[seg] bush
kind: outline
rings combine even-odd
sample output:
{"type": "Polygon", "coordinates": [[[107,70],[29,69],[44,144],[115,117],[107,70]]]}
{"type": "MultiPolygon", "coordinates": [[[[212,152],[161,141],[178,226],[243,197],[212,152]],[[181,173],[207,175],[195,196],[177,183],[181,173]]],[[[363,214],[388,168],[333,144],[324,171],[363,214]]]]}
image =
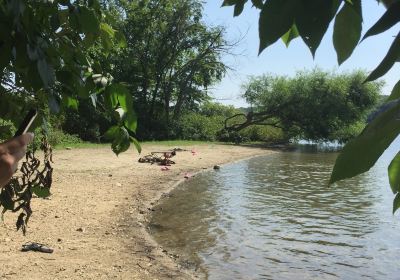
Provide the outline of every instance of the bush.
{"type": "MultiPolygon", "coordinates": [[[[48,143],[53,147],[60,146],[58,145],[67,146],[73,144],[82,143],[82,141],[79,137],[75,135],[71,135],[64,132],[62,130],[51,127],[47,127],[48,133],[48,143]]],[[[33,147],[37,149],[39,149],[41,144],[42,134],[42,129],[43,128],[39,127],[34,130],[35,136],[33,143],[33,147]]]]}
{"type": "Polygon", "coordinates": [[[59,124],[59,128],[71,135],[76,135],[80,138],[85,141],[95,142],[99,142],[102,140],[101,137],[105,132],[112,124],[110,118],[105,114],[96,109],[91,105],[89,100],[80,100],[78,111],[73,109],[68,109],[65,113],[64,118],[59,124]]]}
{"type": "Polygon", "coordinates": [[[230,131],[225,129],[221,129],[217,134],[217,138],[219,141],[226,142],[240,143],[248,141],[248,139],[244,137],[239,133],[241,132],[234,131],[230,131]]]}
{"type": "MultiPolygon", "coordinates": [[[[224,129],[225,121],[228,117],[241,113],[242,111],[231,106],[208,102],[202,105],[196,113],[192,112],[183,115],[178,122],[175,123],[173,130],[175,134],[174,136],[179,139],[190,140],[218,141],[239,143],[251,141],[277,142],[281,142],[287,139],[281,129],[265,126],[251,126],[238,132],[224,129]]],[[[245,121],[239,116],[238,118],[235,118],[230,121],[230,125],[236,122],[240,122],[245,121]]]]}
{"type": "Polygon", "coordinates": [[[224,118],[221,116],[213,116],[209,117],[198,113],[190,113],[181,117],[179,121],[176,126],[177,134],[178,138],[186,140],[193,140],[214,141],[218,139],[216,137],[218,132],[223,128],[223,124],[224,118]]]}
{"type": "Polygon", "coordinates": [[[12,122],[6,120],[0,119],[0,142],[2,142],[13,137],[13,136],[16,131],[16,129],[12,122]]]}
{"type": "Polygon", "coordinates": [[[82,140],[76,135],[72,135],[65,133],[61,130],[57,130],[59,129],[49,132],[49,141],[50,145],[54,146],[62,145],[64,146],[72,144],[82,143],[82,140]]]}
{"type": "Polygon", "coordinates": [[[246,128],[239,132],[241,136],[243,139],[247,139],[250,141],[260,141],[264,142],[273,143],[285,141],[285,136],[281,129],[273,127],[267,126],[260,126],[254,125],[246,128]]]}

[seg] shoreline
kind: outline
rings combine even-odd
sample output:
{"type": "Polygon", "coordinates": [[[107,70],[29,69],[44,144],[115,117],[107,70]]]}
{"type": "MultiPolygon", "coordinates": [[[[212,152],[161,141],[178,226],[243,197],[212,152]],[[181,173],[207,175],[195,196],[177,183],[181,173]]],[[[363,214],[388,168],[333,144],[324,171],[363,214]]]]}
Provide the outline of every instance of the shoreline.
{"type": "MultiPolygon", "coordinates": [[[[2,268],[0,279],[18,279],[23,277],[29,279],[180,279],[198,278],[194,271],[190,271],[180,266],[153,238],[147,229],[149,218],[154,211],[155,206],[180,184],[187,180],[183,178],[184,173],[198,174],[211,170],[214,165],[230,164],[238,161],[275,152],[267,149],[210,143],[199,144],[182,146],[188,150],[195,149],[197,153],[193,155],[189,152],[180,152],[173,158],[176,164],[171,166],[169,171],[161,171],[161,166],[137,162],[139,155],[132,151],[123,154],[118,157],[114,156],[109,148],[59,150],[55,152],[55,173],[51,200],[34,199],[32,203],[33,215],[28,226],[28,231],[25,237],[19,232],[15,232],[16,215],[6,212],[5,217],[5,227],[0,227],[0,264],[2,268]],[[22,253],[19,248],[28,241],[43,243],[54,249],[54,254],[44,254],[32,252],[22,253]]],[[[175,146],[144,144],[142,155],[154,151],[171,149],[175,146]]]]}
{"type": "MultiPolygon", "coordinates": [[[[163,193],[152,201],[150,203],[152,207],[156,207],[160,205],[165,199],[169,199],[170,193],[174,191],[176,188],[185,183],[192,178],[204,173],[211,172],[215,172],[212,166],[207,168],[203,168],[192,173],[190,178],[181,178],[171,186],[163,193]]],[[[158,215],[152,211],[148,210],[144,216],[145,220],[145,228],[146,232],[151,240],[161,248],[163,248],[162,245],[157,242],[149,231],[148,227],[149,227],[152,214],[153,215],[158,215]]],[[[223,163],[218,165],[222,167],[229,165],[259,157],[269,155],[275,151],[270,151],[265,154],[259,154],[223,163]]],[[[191,267],[187,268],[182,268],[183,271],[189,275],[194,279],[201,278],[202,275],[200,274],[191,267]]],[[[173,254],[169,256],[172,257],[178,266],[178,260],[173,254]]],[[[164,248],[163,251],[165,254],[169,254],[164,248]]],[[[183,260],[184,262],[187,260],[183,260]]]]}

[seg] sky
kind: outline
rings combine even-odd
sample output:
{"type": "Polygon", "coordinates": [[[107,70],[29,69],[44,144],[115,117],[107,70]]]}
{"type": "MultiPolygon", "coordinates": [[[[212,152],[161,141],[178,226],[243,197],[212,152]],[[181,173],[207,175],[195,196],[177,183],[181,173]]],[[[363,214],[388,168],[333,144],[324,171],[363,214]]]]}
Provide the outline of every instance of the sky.
{"type": "MultiPolygon", "coordinates": [[[[396,34],[396,26],[382,34],[368,38],[357,46],[351,57],[338,67],[336,54],[332,43],[333,23],[332,22],[317,51],[314,60],[307,47],[300,38],[293,40],[287,49],[282,40],[269,47],[258,56],[259,41],[258,34],[258,25],[259,11],[248,2],[243,12],[239,17],[233,17],[233,7],[221,7],[223,0],[206,0],[204,6],[204,21],[208,24],[214,26],[220,25],[226,27],[226,38],[232,42],[241,39],[239,44],[232,51],[239,55],[223,57],[224,61],[235,70],[228,72],[225,78],[219,83],[209,89],[216,102],[233,105],[237,107],[247,106],[246,102],[240,97],[242,91],[240,86],[247,80],[249,76],[267,73],[281,75],[292,76],[298,71],[318,67],[324,70],[333,70],[339,73],[359,69],[363,69],[370,72],[382,61],[396,34]]],[[[378,5],[377,1],[363,1],[363,15],[364,19],[362,35],[381,17],[385,10],[383,5],[378,5]]],[[[397,63],[381,80],[386,81],[382,94],[389,94],[394,85],[399,79],[400,68],[397,63]]]]}

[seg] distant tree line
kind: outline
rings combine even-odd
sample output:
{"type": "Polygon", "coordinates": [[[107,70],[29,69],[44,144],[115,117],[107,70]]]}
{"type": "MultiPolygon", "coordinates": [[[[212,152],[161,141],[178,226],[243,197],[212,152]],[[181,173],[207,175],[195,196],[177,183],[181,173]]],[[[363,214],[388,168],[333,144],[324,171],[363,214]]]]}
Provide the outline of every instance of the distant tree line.
{"type": "Polygon", "coordinates": [[[248,82],[243,85],[243,97],[251,106],[250,112],[236,114],[227,120],[226,126],[227,130],[239,131],[252,125],[264,125],[282,129],[287,139],[302,139],[316,141],[330,141],[337,140],[341,142],[346,142],[358,134],[365,125],[366,117],[378,102],[382,83],[378,82],[364,83],[366,72],[356,71],[349,73],[339,74],[323,71],[318,68],[311,71],[300,71],[293,77],[270,75],[264,75],[250,78],[248,82]],[[231,124],[228,123],[236,118],[240,117],[245,120],[231,124]]]}

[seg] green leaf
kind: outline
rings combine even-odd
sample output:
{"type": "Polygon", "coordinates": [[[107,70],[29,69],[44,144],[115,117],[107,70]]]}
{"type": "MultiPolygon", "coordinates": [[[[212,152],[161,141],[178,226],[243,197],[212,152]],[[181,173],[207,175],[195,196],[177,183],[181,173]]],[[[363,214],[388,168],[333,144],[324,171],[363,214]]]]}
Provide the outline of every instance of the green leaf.
{"type": "Polygon", "coordinates": [[[293,25],[289,30],[289,31],[284,34],[281,38],[284,43],[285,43],[286,47],[289,47],[290,42],[294,39],[298,37],[299,35],[296,25],[293,25]]]}
{"type": "Polygon", "coordinates": [[[84,6],[80,6],[78,16],[77,14],[79,24],[80,24],[81,29],[85,34],[90,33],[98,33],[100,29],[100,23],[93,10],[88,8],[84,6]]]}
{"type": "Polygon", "coordinates": [[[47,63],[48,62],[44,59],[41,59],[37,61],[37,68],[42,81],[45,87],[46,88],[47,88],[54,84],[55,80],[55,73],[53,67],[47,63]]]}
{"type": "Polygon", "coordinates": [[[117,84],[113,84],[109,87],[108,88],[109,93],[110,91],[112,105],[115,101],[116,96],[119,104],[125,112],[128,112],[133,110],[133,100],[131,95],[129,91],[124,85],[120,83],[115,83],[117,84]]]}
{"type": "Polygon", "coordinates": [[[234,16],[239,16],[242,12],[244,8],[244,6],[247,1],[248,0],[238,0],[234,8],[234,16]]]}
{"type": "Polygon", "coordinates": [[[135,132],[136,132],[137,126],[137,117],[132,108],[131,111],[128,111],[125,117],[124,124],[130,131],[135,132]]]}
{"type": "Polygon", "coordinates": [[[128,132],[125,128],[121,127],[119,127],[119,129],[112,143],[111,147],[113,151],[116,155],[118,155],[123,152],[124,152],[129,149],[130,143],[130,137],[128,132]]]}
{"type": "Polygon", "coordinates": [[[133,143],[137,150],[139,154],[141,153],[142,149],[140,144],[136,138],[132,137],[130,137],[131,144],[132,143],[133,143]]]}
{"type": "Polygon", "coordinates": [[[400,98],[400,79],[395,85],[390,95],[386,101],[390,101],[400,98]]]}
{"type": "Polygon", "coordinates": [[[362,21],[361,0],[353,0],[354,4],[352,5],[346,2],[336,17],[334,25],[333,40],[334,47],[336,51],[339,65],[349,58],[352,53],[360,40],[362,27],[362,21]]]}
{"type": "Polygon", "coordinates": [[[369,123],[360,135],[346,144],[342,151],[337,158],[330,180],[330,184],[343,179],[352,177],[367,171],[372,167],[381,155],[398,135],[400,132],[400,121],[398,118],[398,113],[400,109],[399,103],[387,110],[381,113],[369,123]]]}
{"type": "Polygon", "coordinates": [[[277,41],[280,38],[293,26],[298,2],[297,0],[269,0],[265,2],[265,3],[260,14],[259,23],[259,33],[260,41],[259,54],[266,48],[277,41]]]}
{"type": "Polygon", "coordinates": [[[397,193],[397,194],[393,202],[393,215],[400,207],[400,193],[397,193]]]}
{"type": "Polygon", "coordinates": [[[109,25],[105,23],[101,23],[100,26],[100,30],[101,30],[103,34],[105,34],[110,38],[114,38],[115,32],[115,30],[109,25]]]}
{"type": "Polygon", "coordinates": [[[62,103],[64,107],[69,108],[76,110],[78,110],[78,107],[79,103],[77,99],[70,96],[64,95],[62,97],[62,103]]]}
{"type": "Polygon", "coordinates": [[[253,6],[254,6],[259,9],[262,9],[263,5],[263,1],[261,0],[252,0],[252,2],[253,6]]]}
{"type": "Polygon", "coordinates": [[[127,46],[126,38],[125,37],[123,33],[119,31],[116,31],[115,34],[115,39],[118,47],[122,48],[126,48],[127,46]]]}
{"type": "Polygon", "coordinates": [[[387,73],[394,64],[399,57],[400,55],[400,32],[399,32],[393,42],[386,55],[379,65],[373,70],[367,78],[365,82],[375,80],[387,73]]]}
{"type": "Polygon", "coordinates": [[[301,3],[297,6],[295,23],[298,31],[303,40],[310,50],[314,58],[317,49],[322,39],[328,28],[329,24],[335,15],[338,9],[341,2],[340,0],[297,0],[301,3]]]}
{"type": "Polygon", "coordinates": [[[398,1],[390,5],[386,11],[380,19],[367,31],[362,40],[363,40],[370,36],[376,35],[385,31],[389,29],[399,22],[400,20],[400,2],[398,1]]]}
{"type": "Polygon", "coordinates": [[[237,1],[241,1],[239,0],[224,0],[222,6],[222,7],[227,6],[231,6],[236,5],[237,1]]]}
{"type": "Polygon", "coordinates": [[[400,192],[400,151],[393,159],[390,164],[388,168],[389,182],[392,190],[395,195],[398,192],[400,192]]]}
{"type": "Polygon", "coordinates": [[[118,93],[114,91],[113,85],[106,87],[105,94],[105,102],[107,106],[111,109],[115,109],[118,104],[118,93]]]}
{"type": "Polygon", "coordinates": [[[117,126],[113,126],[111,127],[105,132],[104,137],[107,140],[112,140],[116,138],[119,132],[119,127],[117,126]]]}
{"type": "Polygon", "coordinates": [[[36,185],[31,188],[32,192],[40,198],[44,198],[49,197],[51,193],[50,194],[50,189],[48,188],[41,187],[38,185],[36,185]]]}

